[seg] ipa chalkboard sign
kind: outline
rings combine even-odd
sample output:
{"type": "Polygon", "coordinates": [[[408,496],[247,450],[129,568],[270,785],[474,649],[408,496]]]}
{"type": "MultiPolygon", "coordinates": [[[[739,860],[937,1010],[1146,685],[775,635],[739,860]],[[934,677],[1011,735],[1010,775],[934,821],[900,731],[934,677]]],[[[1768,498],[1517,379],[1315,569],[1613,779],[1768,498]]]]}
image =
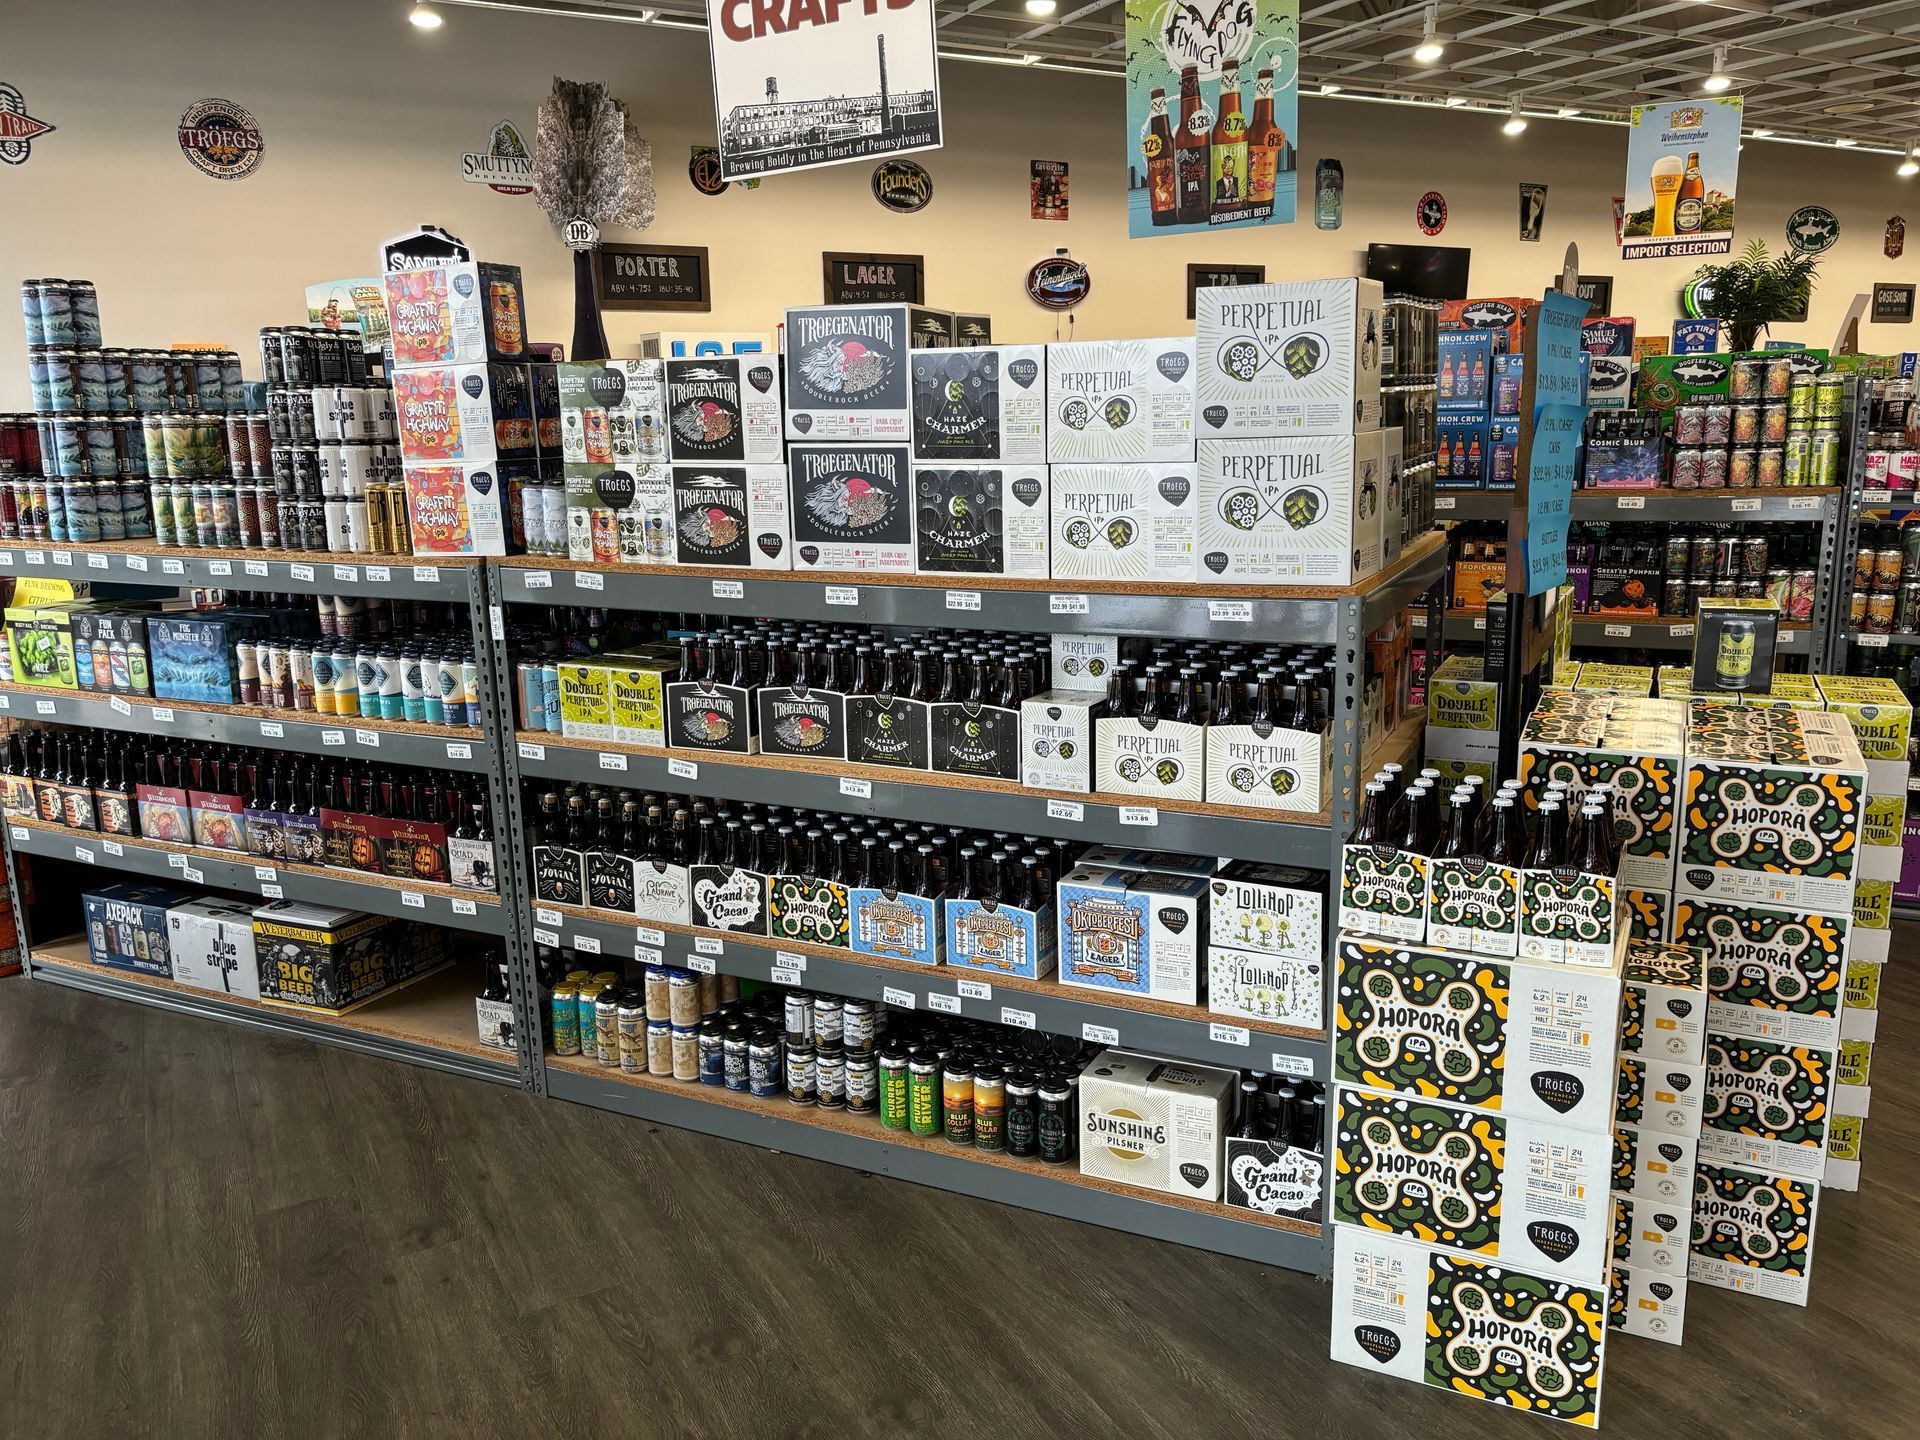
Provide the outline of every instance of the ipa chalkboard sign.
{"type": "Polygon", "coordinates": [[[901,303],[924,303],[924,256],[912,254],[864,254],[823,251],[824,302],[828,304],[901,303]]]}
{"type": "Polygon", "coordinates": [[[600,304],[604,309],[699,312],[711,311],[709,252],[706,247],[604,243],[598,248],[596,270],[600,304]]]}
{"type": "Polygon", "coordinates": [[[1191,320],[1195,318],[1196,289],[1257,284],[1264,282],[1265,265],[1188,264],[1186,268],[1186,317],[1191,320]]]}
{"type": "Polygon", "coordinates": [[[1908,323],[1914,321],[1916,288],[1914,284],[1876,282],[1873,287],[1869,321],[1876,323],[1908,323]]]}

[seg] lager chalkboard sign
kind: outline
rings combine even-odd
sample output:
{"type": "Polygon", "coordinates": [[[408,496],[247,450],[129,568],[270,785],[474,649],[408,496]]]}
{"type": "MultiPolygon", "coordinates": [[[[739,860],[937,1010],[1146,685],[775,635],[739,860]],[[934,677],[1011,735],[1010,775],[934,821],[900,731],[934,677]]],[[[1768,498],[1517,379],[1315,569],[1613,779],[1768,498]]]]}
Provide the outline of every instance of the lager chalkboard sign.
{"type": "Polygon", "coordinates": [[[1907,323],[1914,321],[1916,286],[1912,284],[1877,282],[1873,286],[1870,319],[1874,323],[1907,323]]]}
{"type": "Polygon", "coordinates": [[[1198,288],[1207,288],[1246,285],[1263,283],[1265,276],[1265,265],[1189,264],[1186,268],[1186,317],[1191,320],[1195,318],[1195,293],[1198,288]]]}
{"type": "Polygon", "coordinates": [[[911,254],[866,254],[839,252],[823,252],[824,299],[826,304],[924,303],[924,256],[911,254]]]}
{"type": "Polygon", "coordinates": [[[597,253],[596,274],[600,304],[604,309],[707,312],[711,310],[709,252],[706,247],[602,243],[597,253]]]}

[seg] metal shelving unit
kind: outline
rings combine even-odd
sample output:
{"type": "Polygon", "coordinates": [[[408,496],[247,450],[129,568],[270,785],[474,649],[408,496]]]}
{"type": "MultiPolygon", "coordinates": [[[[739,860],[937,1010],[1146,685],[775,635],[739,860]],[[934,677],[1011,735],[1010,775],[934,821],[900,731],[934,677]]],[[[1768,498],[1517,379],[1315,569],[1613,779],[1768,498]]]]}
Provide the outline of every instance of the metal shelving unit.
{"type": "Polygon", "coordinates": [[[1851,591],[1853,558],[1858,548],[1863,517],[1920,508],[1920,491],[1866,486],[1865,462],[1872,404],[1866,386],[1856,377],[1849,377],[1847,398],[1848,472],[1845,513],[1840,538],[1840,555],[1846,560],[1842,574],[1835,575],[1832,589],[1835,599],[1829,618],[1831,634],[1827,652],[1830,665],[1837,670],[1848,669],[1849,648],[1874,649],[1894,645],[1920,644],[1920,636],[1865,631],[1853,626],[1846,600],[1851,591]]]}
{"type": "Polygon", "coordinates": [[[474,562],[417,563],[413,557],[354,557],[350,560],[303,552],[276,552],[270,555],[166,548],[135,541],[64,547],[12,544],[0,548],[0,574],[163,587],[230,588],[286,593],[337,594],[465,602],[482,567],[474,562]]]}

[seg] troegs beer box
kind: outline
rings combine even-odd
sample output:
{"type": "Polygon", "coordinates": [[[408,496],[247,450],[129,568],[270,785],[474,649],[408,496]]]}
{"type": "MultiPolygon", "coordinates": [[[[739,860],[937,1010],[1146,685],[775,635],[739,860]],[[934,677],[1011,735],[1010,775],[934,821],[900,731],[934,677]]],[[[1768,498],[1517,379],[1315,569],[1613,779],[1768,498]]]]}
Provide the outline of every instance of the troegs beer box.
{"type": "Polygon", "coordinates": [[[1085,793],[1091,791],[1094,754],[1094,717],[1106,704],[1102,692],[1054,689],[1026,699],[1020,707],[1020,781],[1025,788],[1085,793]]]}
{"type": "Polygon", "coordinates": [[[1200,289],[1195,292],[1198,434],[1253,438],[1343,434],[1379,428],[1383,289],[1378,281],[1348,278],[1200,289]]]}
{"type": "Polygon", "coordinates": [[[561,455],[566,464],[663,465],[669,461],[664,365],[659,359],[564,362],[557,367],[562,432],[561,455]]]}
{"type": "Polygon", "coordinates": [[[1706,1054],[1706,1091],[1699,1145],[1701,1160],[1817,1180],[1823,1176],[1827,1131],[1833,1108],[1835,1050],[1786,1045],[1709,1033],[1706,1054]]]}
{"type": "Polygon", "coordinates": [[[763,686],[754,691],[758,715],[758,736],[761,753],[840,759],[846,758],[846,695],[814,686],[778,686],[763,686]]]}
{"type": "Polygon", "coordinates": [[[1225,1142],[1224,1199],[1227,1206],[1317,1223],[1322,1220],[1325,1162],[1321,1154],[1276,1140],[1247,1139],[1230,1135],[1225,1142]]]}
{"type": "Polygon", "coordinates": [[[725,463],[778,465],[783,459],[783,429],[777,368],[772,358],[752,355],[675,359],[664,361],[669,453],[673,462],[698,464],[725,463]]]}
{"type": "Polygon", "coordinates": [[[523,365],[484,363],[399,369],[392,378],[396,433],[403,459],[410,465],[471,465],[536,458],[537,446],[530,374],[523,365]]]}
{"type": "Polygon", "coordinates": [[[1204,792],[1206,726],[1159,717],[1147,719],[1131,716],[1100,716],[1095,721],[1095,769],[1092,783],[1096,793],[1140,796],[1155,799],[1200,800],[1204,792]]]}
{"type": "Polygon", "coordinates": [[[1613,1263],[1680,1277],[1686,1277],[1691,1197],[1674,1206],[1617,1194],[1612,1197],[1613,1228],[1611,1250],[1613,1263]]]}
{"type": "Polygon", "coordinates": [[[832,947],[847,947],[849,938],[848,887],[821,876],[788,873],[768,875],[768,936],[777,940],[800,941],[832,947]]]}
{"type": "Polygon", "coordinates": [[[1042,979],[1055,970],[1057,953],[1053,904],[1036,911],[999,901],[947,898],[943,904],[946,938],[946,962],[949,966],[1026,979],[1042,979]]]}
{"type": "Polygon", "coordinates": [[[1698,1066],[1704,1063],[1707,1016],[1707,967],[1702,951],[1680,944],[1661,944],[1636,939],[1629,943],[1623,973],[1620,1048],[1624,1054],[1648,1056],[1684,1065],[1698,1066]]]}
{"type": "Polygon", "coordinates": [[[1388,842],[1342,845],[1338,929],[1353,935],[1373,937],[1413,944],[1425,939],[1429,857],[1388,842]]]}
{"type": "Polygon", "coordinates": [[[786,311],[784,338],[785,354],[786,436],[790,441],[907,443],[911,437],[908,306],[898,304],[798,307],[786,311]]]}
{"type": "Polygon", "coordinates": [[[1049,577],[1050,508],[1046,465],[984,465],[968,468],[936,468],[917,462],[911,467],[918,573],[1039,578],[1049,577]]]}
{"type": "Polygon", "coordinates": [[[1689,946],[1703,956],[1710,1026],[1717,1033],[1832,1049],[1839,1036],[1851,915],[1822,915],[1682,896],[1675,902],[1673,935],[1677,944],[1689,946]]]}
{"type": "Polygon", "coordinates": [[[1325,873],[1241,860],[1208,878],[1207,986],[1208,1008],[1213,1013],[1315,1028],[1322,1026],[1326,992],[1322,932],[1325,873]]]}
{"type": "Polygon", "coordinates": [[[506,555],[508,526],[506,486],[500,465],[491,462],[479,464],[406,465],[404,479],[413,553],[419,555],[506,555]]]}
{"type": "Polygon", "coordinates": [[[962,702],[932,702],[928,707],[929,743],[929,768],[935,772],[1003,780],[1018,780],[1021,772],[1021,711],[1010,707],[962,702]]]}
{"type": "Polygon", "coordinates": [[[1609,1296],[1608,1327],[1627,1335],[1642,1337],[1677,1346],[1683,1343],[1687,1274],[1652,1271],[1624,1265],[1613,1266],[1609,1296]]]}
{"type": "Polygon", "coordinates": [[[1237,1073],[1111,1048],[1095,1058],[1081,1074],[1079,1086],[1080,1138],[1079,1157],[1081,1174],[1187,1198],[1218,1200],[1222,1192],[1223,1142],[1230,1123],[1237,1073]]]}
{"type": "Polygon", "coordinates": [[[906,446],[870,444],[826,445],[791,445],[788,466],[794,565],[795,570],[868,571],[890,574],[913,574],[916,561],[912,473],[906,446]]]}
{"type": "Polygon", "coordinates": [[[1201,917],[1207,902],[1207,883],[1200,878],[1129,869],[1079,865],[1059,880],[1056,892],[1058,919],[1058,977],[1063,984],[1189,1005],[1198,1003],[1204,935],[1201,917]]]}
{"type": "Polygon", "coordinates": [[[383,278],[390,342],[395,368],[530,360],[520,267],[469,261],[447,265],[425,266],[390,271],[383,278]]]}
{"type": "Polygon", "coordinates": [[[1705,1066],[1691,1066],[1626,1054],[1619,1058],[1615,1099],[1615,1119],[1648,1132],[1693,1136],[1699,1133],[1704,1102],[1705,1066]]]}
{"type": "Polygon", "coordinates": [[[561,468],[566,502],[567,558],[579,562],[642,564],[672,564],[676,553],[674,476],[672,467],[665,464],[566,464],[561,468]]]}
{"type": "Polygon", "coordinates": [[[945,939],[941,897],[917,895],[900,890],[874,887],[854,887],[848,891],[850,949],[854,952],[929,966],[943,963],[945,939]]]}
{"type": "Polygon", "coordinates": [[[1329,756],[1322,732],[1297,730],[1264,721],[1205,727],[1205,798],[1211,803],[1314,814],[1321,809],[1329,756]]]}
{"type": "Polygon", "coordinates": [[[1056,631],[1051,637],[1050,654],[1050,687],[1057,691],[1087,692],[1104,697],[1112,670],[1118,662],[1120,647],[1119,637],[1113,635],[1083,634],[1056,631]]]}
{"type": "Polygon", "coordinates": [[[1198,579],[1231,584],[1353,584],[1378,571],[1382,562],[1383,442],[1378,429],[1356,434],[1239,441],[1202,440],[1198,447],[1198,579]]]}
{"type": "Polygon", "coordinates": [[[1068,342],[1047,345],[1047,460],[1052,464],[1123,462],[1191,464],[1194,458],[1194,341],[1184,337],[1140,340],[1068,342]]]}
{"type": "Polygon", "coordinates": [[[782,570],[793,568],[786,466],[778,465],[702,465],[673,465],[673,527],[676,562],[680,564],[782,570]]]}
{"type": "Polygon", "coordinates": [[[1717,1163],[1701,1163],[1694,1181],[1690,1280],[1802,1306],[1806,1306],[1821,1186],[1805,1179],[1717,1163]]]}
{"type": "Polygon", "coordinates": [[[738,934],[763,935],[767,933],[767,876],[743,866],[695,864],[689,872],[690,923],[699,928],[738,934]]]}
{"type": "Polygon", "coordinates": [[[1008,466],[1044,465],[1047,461],[1046,357],[1042,346],[1001,345],[935,352],[918,350],[909,356],[913,418],[911,446],[916,464],[968,466],[981,461],[996,461],[1008,466]]]}
{"type": "Polygon", "coordinates": [[[1620,855],[1619,882],[1627,888],[1671,890],[1679,825],[1678,800],[1686,746],[1686,713],[1681,702],[1595,694],[1573,694],[1540,705],[1521,728],[1519,772],[1529,807],[1550,781],[1563,781],[1580,801],[1593,786],[1605,782],[1613,786],[1613,811],[1620,855]]]}
{"type": "Polygon", "coordinates": [[[1195,468],[1190,461],[1177,464],[1055,464],[1051,470],[1051,572],[1055,579],[1113,579],[1188,582],[1196,579],[1195,468]]]}
{"type": "Polygon", "coordinates": [[[1611,1128],[1613,1170],[1610,1183],[1614,1193],[1668,1206],[1684,1206],[1699,1156],[1699,1139],[1695,1136],[1652,1131],[1616,1120],[1611,1128]]]}
{"type": "Polygon", "coordinates": [[[748,754],[759,753],[758,717],[755,702],[758,687],[742,687],[706,680],[670,682],[666,687],[665,710],[667,744],[675,748],[748,754]]]}

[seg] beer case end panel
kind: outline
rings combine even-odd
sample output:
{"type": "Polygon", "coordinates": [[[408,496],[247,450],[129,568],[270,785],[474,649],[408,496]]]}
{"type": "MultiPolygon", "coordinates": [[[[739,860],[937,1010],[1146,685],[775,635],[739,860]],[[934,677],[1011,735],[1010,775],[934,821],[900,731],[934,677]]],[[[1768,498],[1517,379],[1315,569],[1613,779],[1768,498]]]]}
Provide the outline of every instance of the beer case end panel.
{"type": "Polygon", "coordinates": [[[1381,283],[1363,279],[1332,279],[1204,289],[1195,291],[1196,430],[1201,437],[1246,438],[1347,434],[1378,429],[1380,422],[1380,369],[1384,300],[1381,283]]]}

